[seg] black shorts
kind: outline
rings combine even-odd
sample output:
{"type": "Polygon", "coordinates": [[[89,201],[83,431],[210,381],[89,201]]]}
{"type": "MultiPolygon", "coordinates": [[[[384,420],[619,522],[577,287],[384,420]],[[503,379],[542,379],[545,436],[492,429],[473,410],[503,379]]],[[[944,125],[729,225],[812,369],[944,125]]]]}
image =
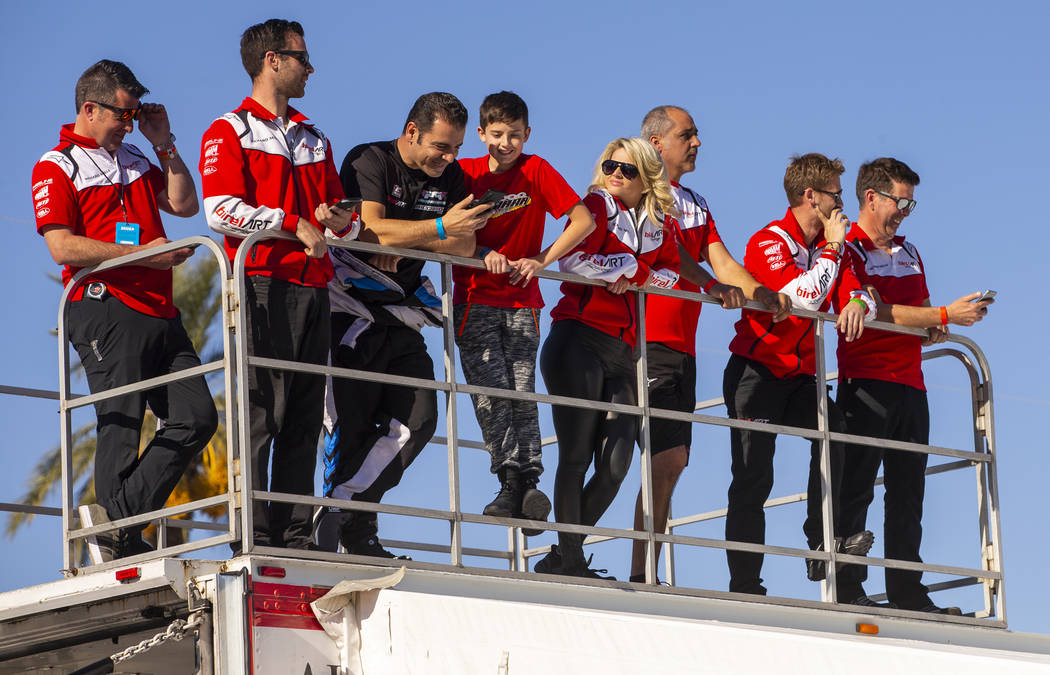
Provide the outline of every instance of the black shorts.
{"type": "MultiPolygon", "coordinates": [[[[647,365],[649,388],[649,407],[693,413],[696,401],[696,360],[694,356],[674,350],[660,343],[648,342],[647,346],[647,365]]],[[[675,447],[684,446],[688,449],[691,443],[691,423],[675,420],[652,417],[650,429],[651,451],[653,455],[675,447]]]]}

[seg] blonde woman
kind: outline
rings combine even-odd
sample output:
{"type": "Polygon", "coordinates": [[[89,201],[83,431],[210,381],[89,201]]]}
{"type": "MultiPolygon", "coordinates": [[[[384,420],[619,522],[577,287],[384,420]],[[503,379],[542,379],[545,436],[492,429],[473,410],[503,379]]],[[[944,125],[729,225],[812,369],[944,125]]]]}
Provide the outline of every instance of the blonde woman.
{"type": "MultiPolygon", "coordinates": [[[[541,351],[540,370],[550,394],[633,405],[637,399],[633,352],[635,342],[636,296],[628,289],[644,285],[670,289],[678,279],[679,257],[672,233],[674,210],[671,188],[660,157],[649,143],[639,138],[620,138],[610,143],[599,158],[593,180],[583,201],[597,224],[593,232],[559,262],[561,270],[604,281],[605,287],[564,282],[561,287],[563,297],[552,312],[553,325],[541,351]]],[[[554,509],[557,522],[594,525],[611,504],[629,467],[637,432],[637,417],[583,408],[553,406],[552,413],[559,446],[559,459],[554,488],[554,509]],[[584,477],[593,460],[596,471],[585,487],[584,477]]],[[[583,535],[559,533],[559,544],[534,567],[537,572],[606,579],[590,568],[582,551],[583,535]]]]}

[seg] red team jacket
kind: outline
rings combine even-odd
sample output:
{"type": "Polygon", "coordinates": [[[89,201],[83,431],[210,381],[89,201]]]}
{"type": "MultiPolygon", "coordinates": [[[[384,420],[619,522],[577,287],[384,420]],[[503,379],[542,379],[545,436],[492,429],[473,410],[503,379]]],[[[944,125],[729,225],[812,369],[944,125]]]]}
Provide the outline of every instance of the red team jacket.
{"type": "MultiPolygon", "coordinates": [[[[313,211],[322,202],[332,203],[344,195],[328,139],[294,108],[288,106],[289,126],[281,128],[274,115],[249,96],[236,110],[214,121],[203,137],[200,162],[205,213],[209,228],[224,235],[226,251],[232,261],[242,239],[258,229],[280,229],[294,234],[300,218],[306,218],[323,233],[325,229],[314,220],[313,211]]],[[[333,266],[327,255],[319,259],[308,258],[300,241],[270,239],[257,244],[247,259],[247,274],[268,276],[312,287],[324,286],[333,276],[333,266]]]]}
{"type": "MultiPolygon", "coordinates": [[[[923,263],[916,248],[902,236],[894,237],[890,255],[875,245],[858,225],[854,224],[846,238],[860,284],[875,286],[884,303],[917,306],[922,306],[929,298],[923,263]]],[[[862,378],[901,383],[925,391],[921,362],[921,337],[887,332],[872,329],[865,331],[859,339],[848,343],[839,335],[837,354],[840,378],[862,378]]],[[[841,311],[842,297],[836,297],[836,311],[841,311]]]]}
{"type": "MultiPolygon", "coordinates": [[[[864,298],[869,308],[868,318],[874,318],[875,303],[861,289],[848,251],[844,246],[843,255],[822,249],[826,242],[821,231],[811,246],[805,246],[805,238],[790,207],[782,220],[772,222],[752,236],[746,248],[744,266],[758,282],[775,291],[787,294],[795,307],[816,311],[829,311],[834,292],[846,301],[852,296],[864,298]]],[[[744,309],[740,320],[735,324],[736,334],[729,347],[731,352],[763,364],[778,378],[815,374],[813,320],[792,316],[774,324],[770,313],[744,309]]]]}
{"type": "MultiPolygon", "coordinates": [[[[534,155],[522,154],[514,167],[499,174],[490,172],[488,163],[489,155],[459,161],[465,176],[467,190],[480,198],[489,188],[503,192],[507,195],[491,209],[488,223],[475,233],[477,245],[495,250],[512,260],[534,256],[541,252],[546,213],[558,219],[581,200],[563,178],[546,160],[534,155]]],[[[524,287],[508,284],[507,275],[496,275],[480,269],[453,267],[454,303],[478,303],[491,306],[518,308],[540,308],[544,306],[537,279],[532,279],[524,287]]]]}
{"type": "MultiPolygon", "coordinates": [[[[130,222],[139,225],[138,244],[145,244],[165,235],[155,196],[167,188],[162,172],[134,145],[124,142],[117,151],[115,158],[93,140],[73,133],[73,123],[61,127],[59,144],[40,159],[32,171],[32,191],[38,233],[49,224],[70,227],[75,235],[106,242],[116,242],[118,222],[130,222]]],[[[151,316],[171,318],[178,314],[172,299],[172,271],[138,266],[128,266],[91,275],[89,279],[105,282],[110,293],[130,308],[151,316]]],[[[66,266],[61,273],[66,284],[81,268],[66,266]]],[[[75,300],[82,298],[85,282],[71,297],[75,300]]]]}
{"type": "MultiPolygon", "coordinates": [[[[675,219],[658,214],[656,222],[645,212],[627,208],[618,200],[601,189],[587,195],[583,201],[595,220],[596,229],[558,263],[562,271],[612,283],[624,276],[637,285],[648,283],[657,288],[672,288],[677,281],[680,262],[673,233],[675,219]]],[[[563,282],[561,286],[563,297],[551,313],[553,321],[571,319],[579,321],[620,339],[633,347],[636,339],[636,294],[632,292],[614,295],[602,287],[563,282]]]]}
{"type": "MultiPolygon", "coordinates": [[[[672,349],[695,356],[697,329],[702,303],[652,294],[647,297],[646,318],[646,342],[659,342],[672,349]]],[[[721,241],[713,218],[703,197],[672,181],[675,206],[682,215],[675,223],[674,231],[677,239],[697,263],[704,262],[703,250],[710,244],[721,241]]],[[[702,292],[700,288],[684,278],[679,278],[676,289],[694,292],[702,292]]]]}

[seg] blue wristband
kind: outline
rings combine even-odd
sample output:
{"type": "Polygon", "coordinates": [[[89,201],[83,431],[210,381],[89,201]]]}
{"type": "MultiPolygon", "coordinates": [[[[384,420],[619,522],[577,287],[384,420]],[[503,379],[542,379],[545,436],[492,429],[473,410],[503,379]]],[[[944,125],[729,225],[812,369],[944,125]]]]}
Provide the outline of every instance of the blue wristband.
{"type": "Polygon", "coordinates": [[[442,218],[440,216],[436,218],[436,224],[438,237],[441,241],[447,239],[447,234],[443,225],[442,218]]]}

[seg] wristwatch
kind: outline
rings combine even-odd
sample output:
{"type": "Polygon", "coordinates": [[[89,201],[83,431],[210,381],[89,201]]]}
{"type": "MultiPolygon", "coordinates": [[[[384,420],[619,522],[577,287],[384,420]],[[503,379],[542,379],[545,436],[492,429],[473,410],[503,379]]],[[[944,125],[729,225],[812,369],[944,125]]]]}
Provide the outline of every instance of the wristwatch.
{"type": "Polygon", "coordinates": [[[170,132],[167,142],[161,145],[154,145],[153,149],[160,159],[174,159],[177,154],[175,143],[176,138],[174,134],[170,132]]]}

